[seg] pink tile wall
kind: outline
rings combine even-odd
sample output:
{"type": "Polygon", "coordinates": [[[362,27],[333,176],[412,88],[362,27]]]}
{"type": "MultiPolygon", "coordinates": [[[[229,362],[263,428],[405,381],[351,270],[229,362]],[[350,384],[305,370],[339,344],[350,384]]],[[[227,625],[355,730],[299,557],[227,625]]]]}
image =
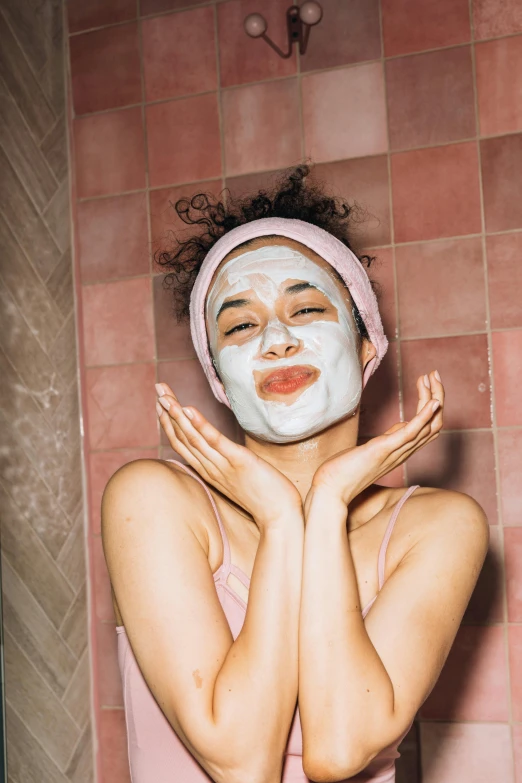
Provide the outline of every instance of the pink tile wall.
{"type": "Polygon", "coordinates": [[[519,391],[522,380],[522,5],[514,0],[323,0],[324,19],[311,35],[308,54],[282,60],[262,41],[250,41],[240,28],[245,15],[262,9],[274,40],[284,46],[283,7],[278,0],[69,0],[71,119],[77,295],[90,514],[91,624],[98,748],[98,783],[129,783],[122,698],[116,665],[114,619],[100,536],[100,499],[107,480],[119,466],[135,458],[171,455],[156,422],[154,382],[167,379],[185,401],[195,403],[229,435],[237,434],[233,417],[210,394],[193,351],[187,326],[173,321],[169,296],[151,262],[151,250],[169,243],[169,232],[187,232],[169,204],[181,196],[228,187],[236,194],[269,184],[274,173],[311,155],[318,176],[330,183],[334,192],[360,204],[368,219],[357,227],[358,244],[377,257],[370,272],[380,287],[383,318],[391,344],[380,374],[369,384],[363,403],[361,437],[370,437],[414,410],[414,381],[418,373],[438,367],[448,390],[446,430],[439,439],[386,479],[392,485],[417,482],[459,489],[476,497],[486,510],[492,527],[490,552],[441,678],[419,713],[423,783],[522,783],[522,405],[519,391]]]}

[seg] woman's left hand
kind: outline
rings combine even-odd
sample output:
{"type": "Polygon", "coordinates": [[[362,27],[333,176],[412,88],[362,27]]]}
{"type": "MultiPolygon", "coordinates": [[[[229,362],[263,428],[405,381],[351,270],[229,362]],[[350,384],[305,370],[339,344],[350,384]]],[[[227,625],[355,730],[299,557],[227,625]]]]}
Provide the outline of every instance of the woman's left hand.
{"type": "Polygon", "coordinates": [[[416,415],[408,422],[398,422],[382,435],[371,439],[365,444],[348,449],[325,461],[315,473],[309,495],[326,490],[329,496],[336,496],[345,506],[365,489],[386,474],[403,463],[415,452],[436,438],[441,430],[443,421],[444,389],[437,371],[433,371],[427,376],[420,376],[416,382],[419,398],[416,415]]]}

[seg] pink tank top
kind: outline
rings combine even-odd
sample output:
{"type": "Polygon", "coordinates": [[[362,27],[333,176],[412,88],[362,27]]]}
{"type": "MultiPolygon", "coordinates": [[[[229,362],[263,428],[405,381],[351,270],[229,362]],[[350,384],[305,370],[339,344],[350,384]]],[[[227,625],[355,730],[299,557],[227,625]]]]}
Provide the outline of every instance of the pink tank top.
{"type": "MultiPolygon", "coordinates": [[[[118,660],[123,686],[124,704],[127,732],[129,763],[132,783],[208,783],[212,780],[183,744],[157,704],[142,675],[134,656],[123,626],[117,626],[118,642],[118,660]]],[[[175,460],[170,460],[190,474],[205,488],[215,513],[223,541],[224,554],[223,563],[213,575],[218,597],[235,641],[243,625],[247,605],[226,582],[230,573],[234,574],[247,589],[251,581],[241,570],[230,562],[230,548],[225,529],[210,491],[196,473],[175,460]]],[[[364,770],[344,783],[395,783],[395,761],[400,755],[396,748],[409,731],[411,724],[398,741],[381,751],[364,770]]],[[[281,783],[310,783],[302,768],[302,735],[298,707],[296,707],[286,749],[281,783]]],[[[380,590],[384,582],[385,560],[387,546],[398,515],[404,503],[418,486],[411,486],[404,494],[396,506],[388,524],[380,549],[378,559],[378,585],[380,590]]],[[[363,619],[376,599],[377,594],[362,611],[363,619]]]]}

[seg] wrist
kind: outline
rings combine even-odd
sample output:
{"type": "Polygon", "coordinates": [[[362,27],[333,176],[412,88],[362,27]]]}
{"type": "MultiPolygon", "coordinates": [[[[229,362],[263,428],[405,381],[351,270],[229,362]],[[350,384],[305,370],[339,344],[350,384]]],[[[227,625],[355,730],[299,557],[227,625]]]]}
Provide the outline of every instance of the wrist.
{"type": "Polygon", "coordinates": [[[281,530],[286,531],[303,530],[304,514],[302,506],[291,506],[287,508],[280,507],[272,512],[265,509],[254,515],[254,519],[260,528],[264,530],[281,530]]]}
{"type": "Polygon", "coordinates": [[[320,484],[316,485],[312,484],[305,502],[305,515],[307,520],[311,517],[316,517],[322,520],[326,512],[329,518],[333,516],[346,517],[347,508],[349,503],[353,499],[350,495],[347,499],[340,491],[335,491],[330,486],[320,484]]]}

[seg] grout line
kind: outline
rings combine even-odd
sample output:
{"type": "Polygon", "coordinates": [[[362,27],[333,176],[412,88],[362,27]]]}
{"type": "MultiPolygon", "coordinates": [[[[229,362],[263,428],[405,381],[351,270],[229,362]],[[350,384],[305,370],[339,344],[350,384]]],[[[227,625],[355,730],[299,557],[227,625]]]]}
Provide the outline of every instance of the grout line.
{"type": "MultiPolygon", "coordinates": [[[[382,6],[379,1],[379,21],[381,56],[381,64],[383,83],[387,149],[386,155],[387,161],[388,191],[388,200],[390,235],[391,257],[394,291],[395,338],[397,347],[396,360],[396,375],[398,383],[399,421],[405,421],[403,382],[401,339],[400,334],[400,318],[395,236],[395,229],[393,215],[393,204],[391,158],[388,106],[387,85],[384,52],[384,39],[382,15],[382,6]]],[[[409,486],[408,471],[408,461],[403,462],[403,481],[405,485],[409,486]]]]}
{"type": "MultiPolygon", "coordinates": [[[[217,5],[214,3],[214,12],[213,16],[214,26],[214,37],[216,68],[216,96],[218,116],[218,123],[220,144],[221,164],[221,189],[223,190],[226,186],[226,170],[225,141],[222,96],[221,74],[220,53],[219,31],[217,5]]],[[[226,202],[226,193],[224,199],[226,202]]]]}
{"type": "MultiPolygon", "coordinates": [[[[476,71],[475,43],[471,48],[474,101],[477,141],[477,153],[482,234],[482,248],[485,289],[485,295],[489,369],[490,377],[490,405],[494,453],[498,530],[501,553],[501,561],[500,568],[502,579],[503,634],[504,642],[504,655],[506,668],[508,711],[508,717],[512,736],[513,714],[513,693],[511,685],[511,675],[509,651],[507,588],[505,553],[505,542],[500,491],[498,436],[496,409],[493,353],[492,348],[492,338],[486,236],[486,223],[484,201],[484,185],[482,175],[480,130],[480,119],[476,71]]],[[[473,0],[469,0],[470,23],[472,40],[474,40],[473,0]]],[[[513,752],[511,758],[512,771],[515,776],[513,752]]]]}

